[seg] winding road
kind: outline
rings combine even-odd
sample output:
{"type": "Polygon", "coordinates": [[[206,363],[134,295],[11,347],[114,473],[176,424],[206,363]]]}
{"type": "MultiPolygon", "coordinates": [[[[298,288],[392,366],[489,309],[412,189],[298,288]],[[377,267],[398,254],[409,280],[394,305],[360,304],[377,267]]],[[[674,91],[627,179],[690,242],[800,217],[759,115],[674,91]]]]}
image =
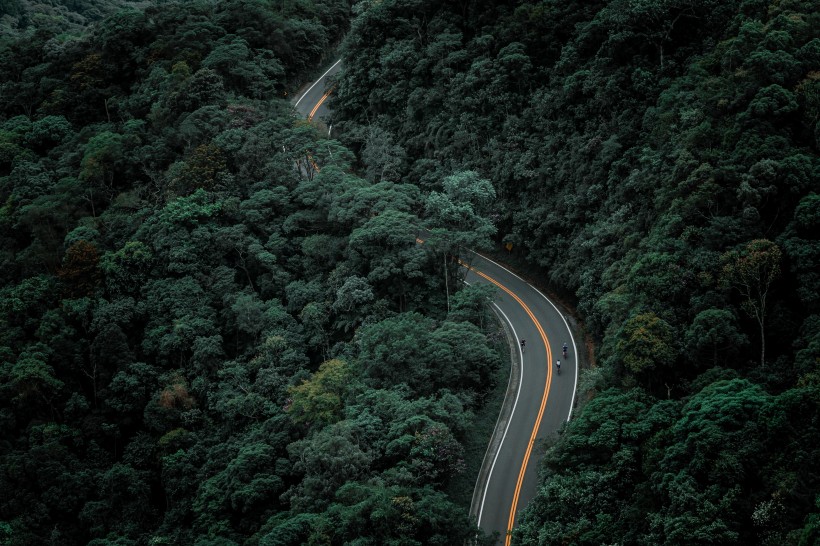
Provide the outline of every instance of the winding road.
{"type": "Polygon", "coordinates": [[[298,94],[294,106],[298,109],[299,113],[308,119],[322,119],[326,117],[329,111],[325,102],[332,92],[332,88],[326,88],[327,80],[341,69],[341,60],[338,60],[326,70],[323,75],[305,90],[298,94]]]}
{"type": "Polygon", "coordinates": [[[556,306],[537,289],[503,266],[485,257],[473,254],[466,279],[468,283],[489,283],[497,288],[494,306],[507,325],[515,341],[516,351],[506,397],[476,484],[471,511],[476,517],[479,527],[488,532],[499,531],[502,544],[508,545],[519,513],[535,495],[537,486],[537,463],[542,453],[541,440],[554,433],[570,418],[577,382],[577,348],[569,326],[556,306]],[[569,350],[566,360],[561,355],[563,343],[567,343],[569,350]],[[520,338],[528,341],[523,352],[517,342],[520,338]],[[554,364],[557,359],[562,361],[560,375],[554,364]]]}
{"type": "MultiPolygon", "coordinates": [[[[489,533],[498,532],[500,536],[499,544],[509,545],[518,514],[535,495],[537,486],[537,464],[542,452],[542,440],[557,431],[571,416],[578,376],[577,347],[568,323],[556,306],[537,289],[503,266],[479,254],[471,253],[461,261],[467,269],[466,283],[486,283],[496,286],[496,296],[493,305],[497,313],[506,324],[511,340],[511,347],[515,347],[507,393],[476,483],[471,510],[480,528],[489,533]],[[568,358],[564,359],[561,353],[564,342],[569,346],[568,358]],[[556,371],[555,360],[562,360],[560,375],[556,371]],[[526,340],[526,348],[522,351],[519,342],[522,338],[526,340]]],[[[322,77],[298,95],[294,105],[300,114],[310,119],[322,118],[328,111],[325,102],[333,88],[326,88],[326,79],[341,69],[341,62],[337,60],[322,77]]]]}

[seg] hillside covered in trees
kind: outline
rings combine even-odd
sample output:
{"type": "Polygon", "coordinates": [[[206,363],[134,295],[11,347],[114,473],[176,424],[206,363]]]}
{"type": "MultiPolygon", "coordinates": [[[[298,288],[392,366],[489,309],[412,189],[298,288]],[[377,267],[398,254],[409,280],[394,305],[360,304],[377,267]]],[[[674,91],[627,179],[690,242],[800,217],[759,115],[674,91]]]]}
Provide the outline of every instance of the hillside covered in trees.
{"type": "Polygon", "coordinates": [[[582,405],[567,428],[547,446],[539,492],[513,537],[517,544],[815,544],[820,538],[820,160],[820,12],[817,2],[786,0],[449,1],[235,0],[220,2],[32,2],[2,1],[0,111],[0,542],[11,544],[221,544],[460,544],[476,532],[451,487],[464,468],[463,446],[501,363],[484,309],[487,292],[465,289],[446,300],[459,271],[441,269],[454,247],[415,244],[420,228],[438,226],[453,241],[487,247],[493,228],[553,291],[573,301],[595,346],[594,365],[581,376],[582,405]],[[335,141],[296,117],[287,99],[342,39],[343,70],[333,96],[335,141]]]}
{"type": "Polygon", "coordinates": [[[18,38],[32,32],[47,30],[54,34],[78,34],[85,28],[125,8],[137,8],[150,4],[148,0],[137,1],[129,0],[0,0],[0,35],[6,35],[18,38]]]}
{"type": "Polygon", "coordinates": [[[364,1],[343,46],[344,69],[333,103],[342,140],[360,156],[367,176],[435,189],[444,174],[469,168],[492,180],[499,197],[492,211],[502,241],[512,243],[519,258],[536,267],[553,290],[573,300],[596,346],[595,365],[581,377],[584,405],[564,432],[547,446],[538,497],[528,509],[513,542],[520,544],[816,544],[820,539],[820,241],[820,5],[814,0],[679,0],[398,2],[364,1]]]}
{"type": "Polygon", "coordinates": [[[490,184],[473,172],[449,172],[434,191],[385,177],[374,181],[355,175],[353,153],[296,116],[288,99],[349,29],[351,7],[343,0],[269,2],[239,0],[219,2],[164,2],[141,9],[128,9],[88,25],[23,25],[0,42],[0,402],[0,543],[7,545],[128,545],[458,544],[477,533],[464,505],[450,490],[464,470],[464,442],[501,366],[497,326],[485,316],[488,291],[465,289],[447,298],[446,285],[457,286],[458,265],[442,270],[447,244],[418,246],[415,236],[429,223],[472,245],[488,245],[488,235],[441,223],[449,207],[474,211],[477,226],[494,195],[490,184]]]}

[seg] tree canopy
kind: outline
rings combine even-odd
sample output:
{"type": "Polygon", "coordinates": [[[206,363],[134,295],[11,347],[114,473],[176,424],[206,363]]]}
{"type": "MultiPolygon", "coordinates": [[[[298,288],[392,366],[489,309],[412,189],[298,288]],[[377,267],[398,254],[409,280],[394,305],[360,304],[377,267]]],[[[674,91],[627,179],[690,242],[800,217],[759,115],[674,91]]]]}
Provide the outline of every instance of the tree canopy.
{"type": "Polygon", "coordinates": [[[397,184],[413,183],[432,191],[425,207],[444,240],[459,241],[456,223],[467,227],[465,236],[511,245],[510,259],[531,268],[533,278],[575,307],[595,348],[595,368],[584,372],[580,382],[590,400],[548,451],[539,493],[512,542],[522,544],[702,543],[807,544],[816,538],[819,479],[802,464],[817,442],[814,429],[785,424],[818,418],[816,404],[806,401],[804,416],[791,417],[783,399],[815,399],[818,391],[817,199],[820,164],[817,95],[819,22],[816,3],[700,0],[563,2],[549,0],[445,3],[384,1],[363,3],[341,48],[344,65],[333,100],[335,134],[360,154],[362,167],[397,184]],[[494,192],[482,212],[497,232],[471,221],[464,193],[453,194],[453,181],[471,178],[490,182],[494,192]],[[783,455],[793,443],[801,455],[790,461],[783,455]],[[794,433],[773,433],[781,425],[794,433]],[[575,447],[589,442],[589,454],[575,447]]]}
{"type": "Polygon", "coordinates": [[[512,246],[508,257],[576,309],[596,358],[580,377],[584,395],[571,423],[546,445],[540,487],[512,539],[517,544],[814,544],[820,532],[820,476],[816,471],[820,390],[820,199],[820,10],[811,1],[699,0],[557,2],[553,0],[459,1],[234,0],[219,2],[6,2],[0,3],[0,486],[0,539],[13,544],[458,544],[474,539],[477,530],[448,488],[465,468],[464,444],[499,367],[495,325],[486,315],[487,291],[462,288],[457,258],[464,247],[512,246]],[[339,47],[344,62],[332,95],[333,133],[296,116],[288,99],[339,47]]]}
{"type": "Polygon", "coordinates": [[[244,1],[135,3],[129,10],[92,2],[68,2],[85,19],[71,18],[67,7],[37,8],[60,21],[34,21],[33,2],[5,2],[0,61],[0,432],[0,542],[19,545],[84,544],[451,544],[477,534],[463,500],[452,495],[449,485],[465,470],[463,446],[473,415],[494,383],[500,358],[489,337],[498,335],[484,308],[448,317],[437,254],[415,243],[432,190],[356,172],[354,154],[316,125],[300,119],[288,100],[349,28],[351,5],[342,0],[268,2],[244,1]],[[414,327],[424,348],[396,360],[373,343],[402,347],[408,335],[397,326],[414,327]],[[467,340],[468,350],[453,350],[467,340]]]}

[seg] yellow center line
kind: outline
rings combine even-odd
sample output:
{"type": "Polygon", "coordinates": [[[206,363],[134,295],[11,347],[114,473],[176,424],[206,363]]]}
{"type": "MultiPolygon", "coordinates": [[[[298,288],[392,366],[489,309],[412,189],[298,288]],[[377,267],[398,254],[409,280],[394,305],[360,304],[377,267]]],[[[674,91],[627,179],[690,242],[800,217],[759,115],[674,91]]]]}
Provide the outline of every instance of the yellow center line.
{"type": "Polygon", "coordinates": [[[312,119],[318,110],[321,106],[334,90],[333,88],[329,89],[320,99],[313,108],[308,116],[308,120],[312,120],[312,119]]]}
{"type": "MultiPolygon", "coordinates": [[[[541,325],[534,314],[521,298],[497,280],[476,269],[459,259],[459,264],[468,269],[500,288],[514,299],[530,317],[537,329],[545,346],[547,354],[547,376],[538,413],[519,472],[509,515],[505,542],[505,546],[510,546],[518,502],[524,477],[544,412],[549,395],[552,377],[552,355],[548,338],[541,325]]],[[[423,239],[417,237],[416,241],[420,244],[425,243],[423,239]]]]}
{"type": "MultiPolygon", "coordinates": [[[[333,92],[334,88],[332,88],[324,94],[313,108],[307,118],[310,122],[318,110],[325,101],[333,92]]],[[[313,159],[312,155],[308,154],[309,161],[312,165],[318,174],[320,169],[316,162],[313,159]]]]}
{"type": "Polygon", "coordinates": [[[506,537],[505,546],[510,546],[517,506],[524,477],[544,412],[550,389],[552,376],[552,368],[550,364],[552,360],[550,345],[545,332],[531,310],[517,295],[501,283],[485,274],[467,265],[459,259],[460,263],[480,276],[500,288],[516,300],[530,317],[538,330],[546,348],[547,354],[547,377],[538,414],[526,450],[519,473],[509,514],[506,537]]]}

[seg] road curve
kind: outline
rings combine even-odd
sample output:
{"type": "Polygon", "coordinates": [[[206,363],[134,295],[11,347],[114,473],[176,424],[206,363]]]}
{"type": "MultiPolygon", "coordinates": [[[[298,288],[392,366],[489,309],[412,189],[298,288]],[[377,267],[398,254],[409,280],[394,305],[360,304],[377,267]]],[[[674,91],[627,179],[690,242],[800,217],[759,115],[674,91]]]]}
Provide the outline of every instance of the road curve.
{"type": "Polygon", "coordinates": [[[319,79],[297,95],[294,106],[301,115],[309,119],[325,119],[329,111],[326,104],[326,100],[332,92],[332,88],[326,87],[328,78],[337,73],[341,67],[341,59],[332,64],[319,79]]]}
{"type": "MultiPolygon", "coordinates": [[[[508,545],[519,513],[535,495],[537,487],[537,464],[541,454],[541,440],[557,431],[571,416],[578,375],[576,344],[566,320],[555,306],[537,289],[498,263],[475,253],[467,253],[462,264],[468,268],[465,279],[467,283],[484,283],[494,285],[498,291],[493,305],[508,326],[517,353],[512,363],[511,382],[476,484],[471,512],[476,517],[479,527],[489,533],[499,532],[501,544],[508,545]],[[565,360],[561,355],[563,342],[569,345],[569,354],[565,360]],[[556,372],[555,361],[561,359],[561,374],[556,372]],[[526,339],[526,347],[522,353],[519,343],[521,339],[526,339]]],[[[325,102],[333,89],[325,87],[327,79],[342,67],[338,60],[318,80],[297,96],[294,105],[298,112],[309,119],[320,118],[328,113],[325,102]]]]}
{"type": "Polygon", "coordinates": [[[513,359],[513,371],[503,409],[487,451],[476,485],[471,513],[476,516],[479,527],[489,533],[499,531],[501,544],[510,544],[509,530],[514,528],[519,513],[535,495],[537,487],[537,463],[542,453],[541,440],[554,433],[570,418],[578,376],[576,343],[565,319],[556,307],[537,289],[501,265],[485,257],[472,253],[465,282],[491,284],[497,288],[494,305],[508,325],[516,340],[517,360],[513,359]],[[563,343],[567,343],[569,350],[566,360],[561,355],[563,343]],[[561,373],[556,373],[555,360],[562,360],[561,373]],[[522,352],[517,342],[526,339],[526,347],[522,352]]]}

